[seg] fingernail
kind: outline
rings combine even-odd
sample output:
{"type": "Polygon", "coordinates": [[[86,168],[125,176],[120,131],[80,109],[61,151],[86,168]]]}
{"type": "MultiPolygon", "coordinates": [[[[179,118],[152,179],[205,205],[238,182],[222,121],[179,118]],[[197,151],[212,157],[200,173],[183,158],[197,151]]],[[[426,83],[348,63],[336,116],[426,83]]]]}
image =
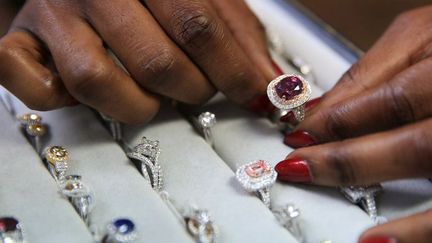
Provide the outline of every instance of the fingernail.
{"type": "Polygon", "coordinates": [[[281,69],[277,63],[273,60],[271,61],[273,69],[276,75],[279,76],[284,74],[283,70],[281,69]]]}
{"type": "Polygon", "coordinates": [[[372,237],[366,238],[360,241],[359,243],[397,243],[397,240],[395,238],[382,236],[377,236],[379,237],[372,237]]]}
{"type": "Polygon", "coordinates": [[[319,97],[312,99],[305,103],[305,109],[311,109],[317,105],[321,102],[321,98],[323,97],[319,97]]]}
{"type": "Polygon", "coordinates": [[[251,111],[261,115],[267,115],[273,113],[276,108],[270,101],[267,96],[268,95],[262,95],[257,97],[250,102],[248,106],[251,111]]]}
{"type": "Polygon", "coordinates": [[[302,159],[298,158],[290,158],[292,159],[287,159],[280,162],[275,166],[275,170],[277,171],[278,175],[278,179],[285,181],[294,182],[308,183],[312,182],[312,178],[311,176],[309,167],[306,161],[302,159]]]}
{"type": "Polygon", "coordinates": [[[305,131],[297,131],[290,133],[285,136],[284,143],[289,146],[296,149],[297,148],[306,147],[317,144],[316,143],[316,142],[312,135],[305,131]]]}
{"type": "MultiPolygon", "coordinates": [[[[288,123],[296,123],[296,121],[293,112],[289,111],[286,115],[281,117],[280,120],[281,122],[288,123]]],[[[305,107],[306,111],[311,109],[316,106],[316,105],[320,103],[321,99],[321,97],[317,97],[317,98],[311,100],[305,103],[305,107]]]]}

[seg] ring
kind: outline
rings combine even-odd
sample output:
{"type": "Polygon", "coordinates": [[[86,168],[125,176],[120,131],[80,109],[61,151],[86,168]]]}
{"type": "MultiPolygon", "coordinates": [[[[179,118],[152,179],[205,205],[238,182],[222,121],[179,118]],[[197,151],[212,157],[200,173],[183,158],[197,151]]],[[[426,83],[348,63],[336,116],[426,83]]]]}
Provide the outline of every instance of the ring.
{"type": "Polygon", "coordinates": [[[101,117],[105,122],[109,128],[112,136],[116,142],[122,140],[123,135],[122,132],[122,127],[121,123],[114,119],[102,113],[99,113],[101,117]]]}
{"type": "Polygon", "coordinates": [[[23,243],[24,239],[22,227],[18,220],[13,217],[3,217],[1,218],[0,219],[0,242],[5,243],[23,243]]]}
{"type": "Polygon", "coordinates": [[[267,90],[267,94],[269,99],[273,105],[282,110],[286,111],[291,110],[294,114],[295,118],[300,122],[300,121],[304,120],[305,114],[304,104],[310,99],[311,95],[311,88],[308,82],[302,77],[298,75],[292,74],[286,74],[278,77],[269,83],[267,90]]]}
{"type": "Polygon", "coordinates": [[[259,160],[244,165],[239,167],[236,172],[236,178],[247,191],[257,193],[259,197],[263,202],[266,206],[270,208],[271,204],[270,197],[270,190],[271,186],[275,183],[277,177],[277,173],[274,169],[270,164],[263,160],[259,160]]]}
{"type": "Polygon", "coordinates": [[[272,211],[280,224],[289,231],[290,231],[293,236],[300,242],[303,242],[303,237],[300,226],[300,211],[295,205],[291,204],[285,204],[287,205],[277,207],[272,209],[272,211]]]}
{"type": "Polygon", "coordinates": [[[160,155],[159,141],[157,140],[154,141],[143,137],[141,141],[138,145],[134,147],[132,151],[127,153],[127,155],[130,159],[135,160],[141,162],[141,171],[144,177],[156,191],[160,191],[163,186],[163,177],[162,168],[158,161],[159,153],[160,155]]]}
{"type": "Polygon", "coordinates": [[[60,146],[50,146],[45,149],[44,155],[51,173],[56,180],[61,183],[64,181],[66,173],[68,168],[68,164],[69,156],[68,152],[64,147],[60,146]]]}
{"type": "Polygon", "coordinates": [[[40,147],[41,147],[40,137],[46,134],[47,129],[46,128],[42,123],[42,119],[39,115],[30,113],[25,114],[17,117],[20,123],[22,128],[25,132],[26,136],[37,152],[39,153],[41,149],[40,147]]]}
{"type": "Polygon", "coordinates": [[[387,222],[386,218],[382,216],[378,216],[375,198],[378,193],[382,192],[382,186],[378,184],[368,186],[352,186],[340,187],[341,192],[351,203],[356,204],[363,208],[368,214],[370,218],[374,220],[377,224],[381,224],[387,222]]]}
{"type": "Polygon", "coordinates": [[[89,187],[88,187],[81,181],[81,176],[77,175],[69,175],[65,177],[65,181],[61,186],[61,192],[69,199],[76,210],[84,221],[89,225],[89,217],[88,217],[90,213],[94,207],[94,196],[89,187]]]}
{"type": "Polygon", "coordinates": [[[108,231],[102,242],[107,243],[126,243],[135,241],[138,237],[135,227],[135,224],[130,219],[124,218],[114,219],[109,225],[108,223],[107,229],[108,231]]]}
{"type": "Polygon", "coordinates": [[[211,219],[210,215],[207,210],[202,209],[198,209],[197,207],[191,205],[183,214],[187,229],[190,234],[196,238],[197,242],[202,243],[212,243],[216,242],[217,231],[216,227],[211,219]]]}
{"type": "Polygon", "coordinates": [[[32,113],[27,113],[20,116],[18,116],[18,119],[21,124],[21,125],[26,126],[24,125],[35,124],[40,124],[42,120],[42,119],[39,115],[32,113]]]}
{"type": "Polygon", "coordinates": [[[214,138],[212,132],[212,128],[215,124],[216,125],[216,115],[210,112],[202,112],[198,117],[198,122],[201,128],[201,130],[207,143],[211,146],[213,147],[214,145],[214,138]]]}

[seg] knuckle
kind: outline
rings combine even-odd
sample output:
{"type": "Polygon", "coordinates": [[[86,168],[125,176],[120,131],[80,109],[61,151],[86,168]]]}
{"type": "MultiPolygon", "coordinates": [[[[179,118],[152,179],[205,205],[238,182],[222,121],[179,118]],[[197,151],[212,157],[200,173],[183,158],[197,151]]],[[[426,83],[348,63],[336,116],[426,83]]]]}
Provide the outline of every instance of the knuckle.
{"type": "Polygon", "coordinates": [[[352,129],[350,129],[350,125],[347,117],[349,117],[349,112],[346,110],[348,109],[344,104],[340,104],[335,108],[326,109],[319,112],[318,115],[322,121],[325,121],[325,131],[327,139],[332,139],[339,140],[348,137],[352,135],[352,129]]]}
{"type": "Polygon", "coordinates": [[[344,141],[342,141],[337,143],[331,153],[327,154],[328,164],[329,168],[335,173],[335,177],[336,182],[340,185],[353,185],[357,184],[357,178],[355,173],[354,164],[347,153],[343,152],[339,147],[344,147],[344,141]]]}
{"type": "Polygon", "coordinates": [[[67,76],[69,80],[68,87],[71,93],[86,100],[90,97],[93,97],[92,93],[105,86],[110,80],[110,71],[104,63],[94,60],[87,60],[77,65],[69,72],[67,76]]]}
{"type": "Polygon", "coordinates": [[[396,124],[401,125],[415,120],[415,115],[413,106],[410,100],[407,96],[404,87],[399,85],[395,85],[390,82],[385,83],[384,93],[383,95],[388,98],[389,111],[392,115],[390,116],[395,120],[393,120],[396,124]]]}
{"type": "Polygon", "coordinates": [[[250,70],[245,70],[241,71],[238,71],[224,78],[222,82],[223,86],[221,90],[229,93],[230,98],[238,103],[243,104],[247,102],[261,92],[260,88],[260,84],[259,80],[260,78],[258,74],[250,70]]]}
{"type": "Polygon", "coordinates": [[[138,80],[140,80],[148,87],[153,88],[157,88],[163,85],[166,77],[171,73],[173,68],[175,64],[175,60],[176,60],[172,51],[166,48],[161,51],[152,55],[142,58],[139,62],[141,63],[140,65],[139,76],[138,80]]]}
{"type": "Polygon", "coordinates": [[[177,10],[174,15],[173,26],[174,35],[177,40],[183,45],[189,47],[197,47],[201,46],[206,43],[211,39],[217,36],[218,29],[217,24],[215,20],[208,11],[203,7],[197,7],[193,9],[189,8],[185,8],[177,10]]]}
{"type": "Polygon", "coordinates": [[[363,69],[363,64],[360,64],[360,62],[357,62],[352,65],[342,76],[339,83],[345,85],[354,85],[359,87],[361,91],[363,91],[367,89],[366,85],[360,81],[362,79],[358,78],[363,74],[364,67],[363,69]]]}
{"type": "Polygon", "coordinates": [[[427,128],[427,126],[423,126],[411,133],[412,134],[411,138],[408,142],[408,146],[412,146],[413,151],[412,152],[415,161],[416,161],[417,165],[415,168],[420,171],[423,171],[428,174],[432,176],[432,149],[431,151],[432,145],[432,135],[427,128]]]}

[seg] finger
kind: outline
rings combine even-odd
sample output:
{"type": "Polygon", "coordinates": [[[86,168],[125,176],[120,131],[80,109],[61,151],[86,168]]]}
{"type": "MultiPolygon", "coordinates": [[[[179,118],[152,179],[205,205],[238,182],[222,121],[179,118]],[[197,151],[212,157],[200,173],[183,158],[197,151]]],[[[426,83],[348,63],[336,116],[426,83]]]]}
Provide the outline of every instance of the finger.
{"type": "Polygon", "coordinates": [[[43,56],[43,51],[39,42],[26,32],[11,32],[0,40],[0,84],[16,96],[31,109],[36,110],[50,110],[73,104],[73,100],[64,87],[58,76],[45,67],[42,63],[46,60],[43,56]]]}
{"type": "MultiPolygon", "coordinates": [[[[101,39],[97,36],[88,24],[82,20],[74,16],[64,14],[64,11],[53,11],[49,17],[49,20],[41,19],[40,22],[45,23],[45,27],[37,30],[37,34],[44,41],[51,52],[57,68],[69,92],[80,101],[117,120],[128,123],[139,123],[147,121],[152,118],[159,108],[159,101],[153,96],[143,91],[125,72],[115,65],[114,61],[108,56],[101,39]],[[56,19],[55,25],[45,22],[56,19]]],[[[24,9],[24,11],[29,11],[29,9],[24,9]]]]}
{"type": "MultiPolygon", "coordinates": [[[[168,0],[164,1],[152,0],[144,0],[146,4],[161,25],[168,34],[192,59],[207,75],[213,84],[221,91],[234,101],[241,104],[245,104],[258,95],[261,95],[265,93],[267,82],[260,72],[256,68],[249,59],[234,38],[229,30],[223,22],[218,16],[208,0],[168,0]]],[[[242,38],[250,38],[246,36],[242,38]]]]}
{"type": "MultiPolygon", "coordinates": [[[[294,136],[300,132],[306,131],[314,139],[314,143],[320,143],[358,136],[374,132],[385,130],[432,116],[432,107],[429,105],[432,101],[431,91],[432,87],[430,80],[430,70],[432,66],[432,58],[428,58],[414,65],[400,73],[388,82],[383,83],[374,89],[359,94],[343,101],[318,111],[311,115],[297,127],[297,131],[294,136]]],[[[299,147],[299,145],[293,137],[293,134],[288,134],[285,140],[286,144],[295,147],[299,147]]]]}
{"type": "Polygon", "coordinates": [[[211,0],[211,2],[215,8],[220,18],[224,21],[238,43],[245,53],[261,72],[268,81],[274,79],[276,75],[268,50],[266,35],[264,27],[248,6],[244,0],[211,0]]]}
{"type": "Polygon", "coordinates": [[[103,8],[100,1],[86,1],[85,7],[91,23],[113,51],[123,63],[131,75],[136,80],[144,87],[154,92],[186,103],[195,104],[202,103],[214,95],[215,89],[212,85],[200,71],[181,50],[171,41],[151,15],[142,5],[139,1],[113,1],[105,2],[103,8]]]}
{"type": "Polygon", "coordinates": [[[372,228],[363,233],[359,240],[359,243],[377,243],[381,242],[390,243],[429,243],[432,238],[432,210],[420,213],[404,218],[400,219],[381,225],[372,228]]]}
{"type": "Polygon", "coordinates": [[[415,177],[428,177],[432,176],[432,149],[432,118],[424,121],[402,127],[398,129],[352,139],[299,149],[290,154],[287,159],[279,163],[276,168],[279,174],[279,179],[286,181],[311,182],[315,184],[332,186],[341,185],[367,185],[390,180],[415,177]]]}
{"type": "Polygon", "coordinates": [[[415,63],[431,55],[432,51],[432,45],[430,41],[430,32],[425,30],[431,27],[432,18],[430,14],[432,7],[425,7],[405,13],[399,16],[382,36],[364,56],[345,73],[334,88],[324,95],[322,102],[311,113],[316,112],[324,108],[343,101],[343,100],[373,88],[377,85],[387,81],[403,70],[415,63]]]}

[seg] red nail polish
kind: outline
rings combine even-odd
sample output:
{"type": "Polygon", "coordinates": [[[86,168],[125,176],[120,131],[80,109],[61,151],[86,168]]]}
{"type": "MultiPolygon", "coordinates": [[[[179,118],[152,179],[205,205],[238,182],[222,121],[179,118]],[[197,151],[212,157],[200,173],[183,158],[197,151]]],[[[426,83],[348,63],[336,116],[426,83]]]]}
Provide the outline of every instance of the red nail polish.
{"type": "Polygon", "coordinates": [[[316,142],[312,135],[305,131],[296,131],[291,133],[290,133],[285,136],[284,143],[289,146],[296,149],[297,148],[306,147],[311,146],[316,144],[316,142]]]}
{"type": "Polygon", "coordinates": [[[278,173],[278,179],[285,181],[291,182],[295,182],[308,183],[312,182],[312,178],[310,172],[309,166],[308,166],[307,162],[302,159],[297,158],[293,158],[291,159],[287,159],[280,162],[275,166],[275,169],[278,173]]]}
{"type": "Polygon", "coordinates": [[[366,238],[360,241],[359,243],[397,243],[397,240],[393,238],[389,237],[381,236],[377,236],[379,237],[374,237],[366,238]]]}
{"type": "Polygon", "coordinates": [[[305,109],[308,110],[306,109],[311,109],[317,105],[321,102],[321,97],[319,97],[312,99],[305,103],[305,109]]]}
{"type": "Polygon", "coordinates": [[[273,60],[270,62],[272,62],[272,66],[274,71],[277,76],[280,76],[284,74],[283,70],[281,69],[277,63],[273,60]]]}
{"type": "MultiPolygon", "coordinates": [[[[290,111],[284,116],[280,118],[280,121],[286,123],[296,123],[296,121],[293,113],[290,111]]],[[[320,103],[321,99],[321,97],[317,97],[317,98],[311,100],[305,103],[305,109],[306,111],[311,109],[316,106],[316,105],[320,103]]]]}
{"type": "Polygon", "coordinates": [[[272,113],[276,108],[270,101],[267,96],[268,95],[263,95],[258,97],[257,97],[250,102],[248,106],[250,110],[258,114],[263,115],[268,115],[272,113]]]}

